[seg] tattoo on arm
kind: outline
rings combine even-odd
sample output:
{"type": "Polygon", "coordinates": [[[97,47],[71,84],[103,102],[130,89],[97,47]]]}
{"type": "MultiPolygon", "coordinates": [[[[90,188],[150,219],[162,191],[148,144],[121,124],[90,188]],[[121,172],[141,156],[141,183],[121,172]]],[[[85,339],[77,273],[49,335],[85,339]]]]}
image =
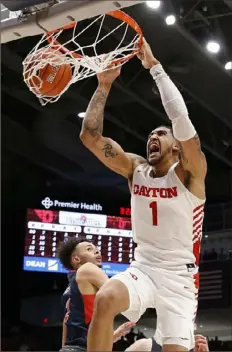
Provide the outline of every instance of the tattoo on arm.
{"type": "Polygon", "coordinates": [[[82,128],[87,130],[91,135],[93,137],[94,137],[100,134],[101,135],[103,131],[103,124],[104,110],[107,99],[110,89],[110,87],[102,88],[99,87],[96,91],[91,100],[88,107],[85,117],[83,121],[83,126],[82,128]]]}
{"type": "Polygon", "coordinates": [[[102,149],[104,152],[106,158],[110,158],[108,157],[114,158],[118,155],[113,149],[112,145],[108,143],[106,144],[105,144],[103,149],[102,149]]]}

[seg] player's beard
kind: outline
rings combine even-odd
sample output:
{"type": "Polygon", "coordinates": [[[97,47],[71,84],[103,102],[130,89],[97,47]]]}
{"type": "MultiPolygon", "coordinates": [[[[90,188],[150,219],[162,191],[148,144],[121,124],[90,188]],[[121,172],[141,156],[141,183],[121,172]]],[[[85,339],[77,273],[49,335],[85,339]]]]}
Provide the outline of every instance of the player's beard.
{"type": "Polygon", "coordinates": [[[147,160],[149,165],[152,166],[156,166],[162,163],[163,160],[165,159],[172,149],[172,146],[170,146],[165,152],[161,153],[160,154],[157,158],[150,160],[149,161],[149,157],[147,160]]]}
{"type": "Polygon", "coordinates": [[[151,166],[156,166],[162,161],[163,157],[163,156],[161,153],[160,156],[151,160],[148,159],[148,164],[151,166]]]}

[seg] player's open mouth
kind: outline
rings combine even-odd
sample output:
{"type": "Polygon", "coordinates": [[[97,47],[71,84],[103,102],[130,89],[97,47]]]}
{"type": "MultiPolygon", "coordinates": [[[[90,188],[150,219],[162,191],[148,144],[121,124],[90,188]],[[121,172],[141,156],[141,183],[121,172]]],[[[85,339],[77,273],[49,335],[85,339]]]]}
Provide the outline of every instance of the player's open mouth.
{"type": "Polygon", "coordinates": [[[158,152],[159,154],[160,152],[160,145],[158,141],[153,141],[155,142],[151,142],[149,145],[149,157],[156,156],[158,152]]]}

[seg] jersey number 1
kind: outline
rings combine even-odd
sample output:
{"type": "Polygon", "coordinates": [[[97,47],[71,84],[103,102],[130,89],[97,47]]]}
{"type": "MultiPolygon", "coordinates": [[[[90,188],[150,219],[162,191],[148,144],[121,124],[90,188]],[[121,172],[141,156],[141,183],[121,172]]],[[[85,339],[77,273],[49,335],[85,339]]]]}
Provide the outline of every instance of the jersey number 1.
{"type": "Polygon", "coordinates": [[[157,226],[158,225],[157,214],[157,203],[158,202],[154,201],[150,203],[149,205],[150,209],[151,207],[152,213],[153,226],[157,226]]]}

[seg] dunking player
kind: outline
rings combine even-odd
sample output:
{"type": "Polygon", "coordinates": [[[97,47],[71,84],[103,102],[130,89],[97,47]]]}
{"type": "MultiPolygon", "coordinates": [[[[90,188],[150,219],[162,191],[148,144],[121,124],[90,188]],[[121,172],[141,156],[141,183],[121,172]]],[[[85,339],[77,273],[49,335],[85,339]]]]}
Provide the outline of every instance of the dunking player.
{"type": "MultiPolygon", "coordinates": [[[[93,311],[93,306],[96,292],[109,279],[100,268],[102,259],[100,253],[92,243],[83,239],[71,238],[61,244],[58,251],[58,256],[61,262],[67,269],[72,270],[68,275],[69,283],[68,287],[64,293],[64,302],[66,305],[66,312],[63,325],[62,348],[61,352],[86,351],[87,347],[87,334],[93,311]]],[[[124,323],[114,333],[114,342],[126,335],[134,324],[132,323],[124,323]]]]}
{"type": "MultiPolygon", "coordinates": [[[[160,346],[156,344],[154,338],[146,338],[138,340],[128,348],[125,350],[128,352],[136,352],[134,351],[143,352],[156,352],[160,351],[160,346]]],[[[195,335],[195,344],[193,352],[209,352],[209,350],[207,338],[201,335],[195,335]]]]}
{"type": "Polygon", "coordinates": [[[96,295],[94,311],[88,334],[88,351],[110,351],[112,347],[114,317],[121,312],[131,321],[137,321],[147,308],[157,308],[157,327],[155,337],[156,342],[162,346],[163,351],[186,351],[194,347],[193,321],[197,310],[197,276],[205,197],[206,160],[201,150],[200,140],[190,119],[183,99],[177,88],[167,75],[159,62],[153,55],[149,45],[145,41],[138,56],[145,68],[150,70],[150,74],[155,81],[160,93],[163,106],[172,124],[172,129],[161,126],[152,131],[148,138],[147,147],[147,160],[136,155],[127,153],[114,141],[102,135],[104,108],[113,82],[121,72],[119,67],[98,75],[99,85],[88,107],[83,123],[80,137],[85,146],[109,168],[127,178],[131,189],[132,226],[134,239],[137,245],[134,255],[135,259],[127,271],[115,276],[104,284],[96,295]]]}

